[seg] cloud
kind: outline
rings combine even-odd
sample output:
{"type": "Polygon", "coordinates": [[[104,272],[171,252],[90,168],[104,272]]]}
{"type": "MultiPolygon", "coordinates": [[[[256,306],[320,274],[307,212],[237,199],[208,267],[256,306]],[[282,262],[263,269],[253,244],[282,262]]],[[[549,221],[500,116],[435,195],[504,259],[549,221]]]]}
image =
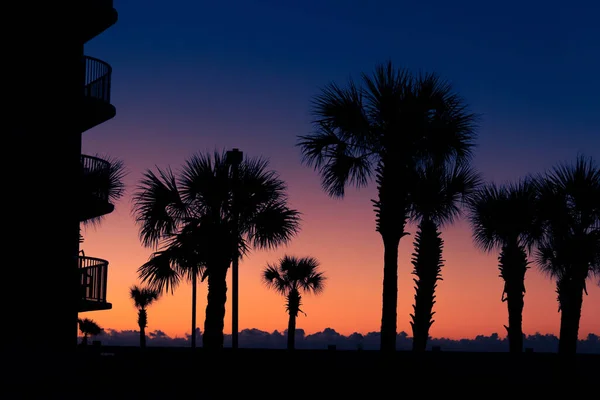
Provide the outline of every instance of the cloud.
{"type": "MultiPolygon", "coordinates": [[[[354,333],[348,336],[342,335],[331,328],[327,328],[322,331],[308,335],[301,329],[296,329],[296,349],[326,349],[332,345],[341,350],[354,350],[358,349],[375,350],[379,348],[380,332],[371,332],[366,334],[354,333]]],[[[508,352],[508,342],[506,338],[500,338],[496,332],[488,336],[480,335],[472,339],[464,339],[456,340],[445,338],[431,338],[428,343],[428,349],[438,345],[442,351],[508,352]]],[[[239,346],[243,348],[286,348],[287,331],[275,331],[271,333],[255,329],[244,329],[239,334],[239,346]]],[[[139,331],[131,330],[120,331],[107,328],[104,333],[94,338],[104,345],[115,346],[139,346],[139,331]]],[[[533,335],[525,335],[524,348],[530,348],[535,352],[556,352],[558,348],[558,338],[554,335],[537,333],[533,335]]],[[[191,334],[184,337],[171,337],[158,329],[147,334],[147,345],[159,347],[186,347],[190,345],[191,334]]],[[[578,341],[578,353],[591,353],[600,354],[600,339],[598,335],[590,333],[586,339],[578,341]]],[[[405,332],[399,332],[397,339],[397,350],[410,350],[412,343],[412,338],[405,332]]],[[[202,337],[199,327],[196,332],[198,346],[202,346],[202,337]]],[[[231,335],[225,335],[225,347],[231,347],[231,335]]]]}

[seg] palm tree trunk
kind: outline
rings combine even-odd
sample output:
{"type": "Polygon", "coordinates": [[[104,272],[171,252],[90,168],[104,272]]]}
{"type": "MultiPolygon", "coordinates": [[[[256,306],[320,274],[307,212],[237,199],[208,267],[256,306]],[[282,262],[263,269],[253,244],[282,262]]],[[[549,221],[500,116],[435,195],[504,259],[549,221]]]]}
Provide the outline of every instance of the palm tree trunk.
{"type": "Polygon", "coordinates": [[[437,281],[442,279],[440,275],[443,264],[442,256],[443,246],[443,241],[440,236],[437,225],[430,220],[423,220],[419,226],[414,243],[415,250],[412,261],[414,268],[413,274],[418,278],[414,279],[415,285],[415,303],[413,306],[414,314],[411,314],[411,325],[413,333],[413,341],[412,350],[422,352],[426,350],[427,343],[429,335],[429,330],[434,321],[432,316],[436,313],[432,311],[435,303],[435,290],[437,286],[437,281]]]}
{"type": "Polygon", "coordinates": [[[383,276],[382,309],[380,349],[386,352],[392,352],[396,350],[397,310],[398,286],[398,254],[399,238],[391,238],[383,237],[384,247],[384,267],[383,276]]]}
{"type": "Polygon", "coordinates": [[[228,264],[223,262],[220,266],[208,266],[208,290],[206,312],[203,339],[203,348],[212,350],[221,349],[223,346],[223,334],[225,311],[225,306],[227,298],[227,288],[226,277],[228,264]]]}
{"type": "Polygon", "coordinates": [[[196,320],[197,316],[197,271],[195,267],[192,273],[192,310],[191,325],[192,323],[191,330],[191,347],[196,349],[196,328],[197,324],[196,320]]]}
{"type": "Polygon", "coordinates": [[[566,296],[561,296],[561,322],[558,353],[562,355],[575,355],[577,351],[578,336],[582,305],[583,301],[583,295],[585,280],[583,279],[583,283],[572,280],[568,281],[566,288],[566,296]]]}
{"type": "Polygon", "coordinates": [[[145,349],[146,347],[146,341],[145,328],[146,327],[142,326],[140,328],[140,347],[141,349],[145,349]]]}
{"type": "Polygon", "coordinates": [[[505,281],[503,301],[507,301],[508,317],[508,326],[505,326],[507,333],[510,353],[522,353],[523,349],[522,313],[524,307],[525,281],[525,275],[528,268],[527,256],[524,248],[515,242],[503,247],[499,257],[501,276],[505,281]]]}
{"type": "Polygon", "coordinates": [[[287,300],[287,305],[289,316],[287,335],[287,350],[295,350],[295,340],[296,320],[300,307],[301,297],[299,291],[295,288],[288,293],[287,300]]]}
{"type": "Polygon", "coordinates": [[[287,335],[287,349],[290,350],[294,350],[295,348],[295,340],[296,320],[296,316],[292,313],[290,313],[289,317],[287,335]]]}
{"type": "Polygon", "coordinates": [[[377,231],[381,234],[384,246],[384,263],[382,301],[382,310],[380,348],[382,352],[396,352],[398,284],[398,248],[400,240],[405,234],[404,230],[407,218],[406,207],[406,196],[398,190],[398,185],[405,180],[404,177],[406,166],[399,162],[399,158],[388,154],[377,165],[376,179],[378,186],[378,200],[373,202],[376,215],[377,231]]]}
{"type": "Polygon", "coordinates": [[[146,347],[146,341],[145,328],[147,325],[147,310],[143,307],[138,310],[138,325],[140,329],[140,348],[143,348],[142,349],[146,347]]]}

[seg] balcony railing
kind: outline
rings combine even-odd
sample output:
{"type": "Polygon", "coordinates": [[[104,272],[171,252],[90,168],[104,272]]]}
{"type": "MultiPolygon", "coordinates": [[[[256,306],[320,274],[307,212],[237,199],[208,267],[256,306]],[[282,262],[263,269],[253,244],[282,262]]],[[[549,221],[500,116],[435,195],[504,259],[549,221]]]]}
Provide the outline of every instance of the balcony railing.
{"type": "Polygon", "coordinates": [[[111,79],[112,68],[108,63],[92,57],[84,56],[85,64],[85,82],[84,91],[86,97],[94,98],[110,104],[111,79]]]}
{"type": "Polygon", "coordinates": [[[79,256],[79,268],[81,275],[81,292],[82,300],[102,303],[106,302],[107,283],[108,261],[101,259],[83,256],[79,256]]]}
{"type": "Polygon", "coordinates": [[[83,190],[86,195],[91,195],[102,201],[108,202],[109,198],[110,172],[110,163],[100,158],[86,155],[81,155],[81,161],[83,176],[83,181],[82,186],[83,190]]]}

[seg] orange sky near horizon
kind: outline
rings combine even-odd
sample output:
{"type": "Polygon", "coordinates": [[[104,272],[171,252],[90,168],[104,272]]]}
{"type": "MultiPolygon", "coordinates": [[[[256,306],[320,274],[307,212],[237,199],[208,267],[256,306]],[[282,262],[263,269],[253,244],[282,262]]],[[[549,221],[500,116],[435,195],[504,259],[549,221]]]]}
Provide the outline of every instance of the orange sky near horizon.
{"type": "MultiPolygon", "coordinates": [[[[280,176],[288,182],[291,205],[303,212],[302,230],[292,243],[275,251],[255,251],[240,262],[240,329],[253,328],[269,331],[287,329],[287,319],[283,298],[263,285],[260,272],[267,262],[274,262],[284,254],[317,257],[328,278],[325,290],[320,296],[305,296],[303,310],[308,314],[299,316],[297,326],[310,334],[330,327],[342,334],[377,332],[380,326],[383,261],[383,248],[380,237],[374,230],[374,215],[371,205],[374,189],[350,190],[343,200],[330,199],[321,191],[316,173],[301,166],[280,176]]],[[[497,253],[484,254],[474,247],[467,222],[461,218],[456,224],[443,230],[445,267],[442,272],[443,280],[438,283],[435,321],[430,332],[430,336],[456,339],[497,332],[503,338],[506,333],[503,325],[507,323],[506,303],[500,302],[503,284],[497,268],[497,253]]],[[[129,288],[138,282],[136,269],[151,255],[151,250],[141,246],[131,210],[130,196],[143,169],[130,171],[126,179],[128,193],[116,205],[116,209],[97,227],[83,228],[85,241],[81,247],[88,256],[103,258],[109,260],[108,299],[114,306],[111,310],[80,314],[93,319],[104,328],[120,330],[137,329],[137,313],[129,297],[129,288]]],[[[541,274],[533,264],[526,276],[526,289],[523,329],[526,334],[543,333],[558,334],[560,320],[554,282],[541,274]]],[[[191,331],[191,287],[183,283],[173,295],[167,294],[149,308],[149,331],[160,330],[173,337],[181,337],[191,331]]],[[[398,332],[405,331],[412,337],[409,323],[414,294],[411,258],[414,227],[410,226],[411,235],[404,238],[399,246],[398,332]]],[[[600,304],[600,288],[590,280],[584,301],[580,329],[580,339],[590,333],[600,334],[600,319],[593,305],[600,304]]],[[[198,327],[203,330],[207,285],[203,283],[198,286],[198,327]]],[[[228,291],[224,332],[231,332],[230,295],[228,291]]],[[[270,165],[277,171],[277,162],[270,165]]]]}

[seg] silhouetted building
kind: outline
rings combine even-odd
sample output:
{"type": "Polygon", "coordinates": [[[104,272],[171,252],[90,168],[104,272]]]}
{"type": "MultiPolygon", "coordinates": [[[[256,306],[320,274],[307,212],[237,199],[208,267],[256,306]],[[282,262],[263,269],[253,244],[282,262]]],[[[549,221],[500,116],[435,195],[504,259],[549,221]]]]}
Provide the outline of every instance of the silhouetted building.
{"type": "MultiPolygon", "coordinates": [[[[79,209],[80,213],[79,220],[81,222],[100,217],[113,211],[114,207],[109,201],[110,176],[111,170],[109,162],[99,158],[81,154],[81,137],[84,132],[114,117],[116,113],[115,107],[110,103],[112,67],[107,63],[91,56],[83,55],[82,60],[82,71],[86,71],[83,81],[83,91],[82,112],[80,120],[80,143],[79,147],[81,180],[80,185],[79,209]]],[[[90,257],[80,254],[78,258],[79,284],[80,292],[78,312],[110,309],[112,305],[106,301],[108,261],[98,258],[90,257]]],[[[117,21],[117,13],[113,6],[113,0],[94,0],[89,2],[89,17],[82,26],[81,33],[84,43],[101,33],[117,21]]]]}
{"type": "Polygon", "coordinates": [[[3,309],[3,323],[16,332],[5,340],[2,356],[9,371],[5,381],[19,383],[19,395],[27,397],[27,390],[41,390],[41,379],[58,384],[59,379],[70,380],[74,369],[82,366],[66,359],[77,354],[78,312],[83,308],[80,263],[78,256],[80,225],[84,212],[94,209],[81,200],[83,175],[81,147],[82,133],[113,117],[116,111],[110,103],[111,68],[107,63],[84,55],[85,44],[117,22],[117,13],[111,0],[82,0],[75,1],[9,2],[4,14],[11,27],[3,46],[3,155],[3,171],[2,200],[6,211],[3,223],[5,233],[2,251],[4,270],[2,281],[3,309]]]}

